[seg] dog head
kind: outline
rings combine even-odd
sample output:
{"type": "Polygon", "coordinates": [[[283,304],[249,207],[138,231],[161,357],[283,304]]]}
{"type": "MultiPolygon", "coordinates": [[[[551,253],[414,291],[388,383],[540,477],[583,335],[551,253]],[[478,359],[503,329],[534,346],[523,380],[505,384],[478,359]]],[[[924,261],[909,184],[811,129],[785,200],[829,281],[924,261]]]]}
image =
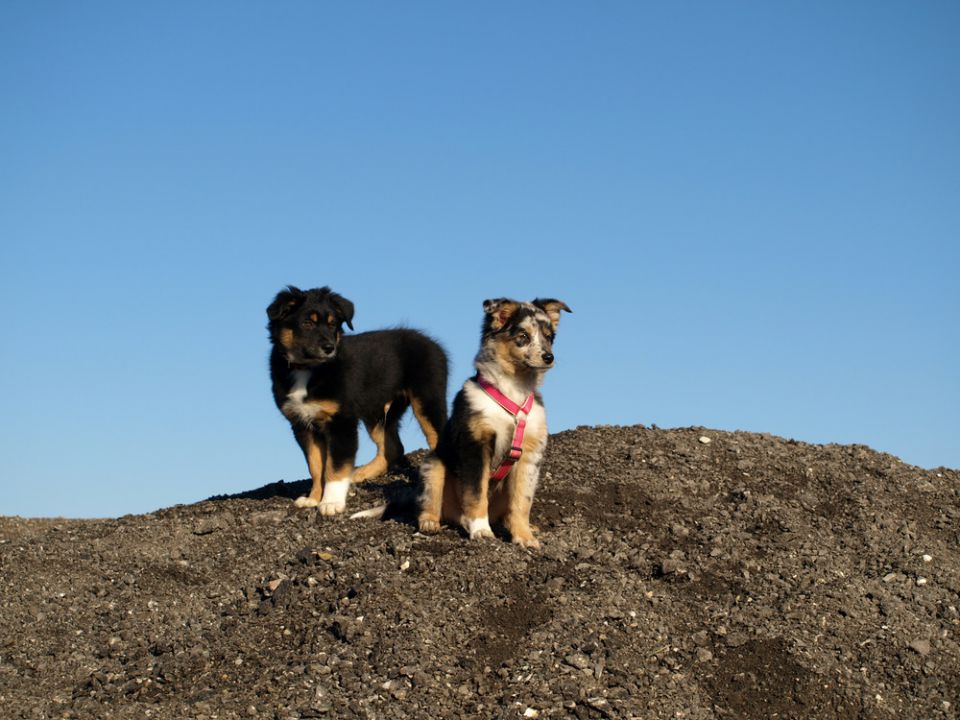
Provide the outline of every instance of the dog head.
{"type": "Polygon", "coordinates": [[[289,363],[301,365],[318,365],[335,359],[342,336],[342,326],[344,322],[352,331],[353,303],[325,287],[305,291],[289,285],[285,290],[281,291],[267,309],[269,333],[272,343],[284,352],[289,363]]]}
{"type": "Polygon", "coordinates": [[[492,350],[498,364],[513,374],[529,372],[544,372],[554,365],[553,345],[560,317],[561,311],[572,312],[568,306],[561,301],[552,299],[537,299],[531,302],[521,302],[504,298],[484,300],[483,307],[485,313],[482,342],[485,348],[492,350]]]}

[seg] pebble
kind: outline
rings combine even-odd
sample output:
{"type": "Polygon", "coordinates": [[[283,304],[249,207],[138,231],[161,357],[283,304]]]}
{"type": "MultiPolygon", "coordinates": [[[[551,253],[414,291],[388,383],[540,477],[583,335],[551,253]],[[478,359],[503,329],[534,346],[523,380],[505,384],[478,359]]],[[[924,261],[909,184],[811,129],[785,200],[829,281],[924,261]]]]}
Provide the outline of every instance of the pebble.
{"type": "Polygon", "coordinates": [[[925,563],[929,563],[933,560],[932,556],[928,554],[924,554],[922,557],[923,562],[925,563]]]}
{"type": "Polygon", "coordinates": [[[925,639],[915,639],[909,643],[908,647],[922,656],[928,655],[931,651],[931,645],[929,641],[925,639]]]}
{"type": "Polygon", "coordinates": [[[920,586],[926,585],[928,581],[927,578],[923,577],[919,577],[916,579],[916,583],[919,587],[920,586]]]}
{"type": "Polygon", "coordinates": [[[579,653],[573,653],[564,657],[564,662],[571,666],[581,670],[586,669],[591,666],[591,662],[586,655],[579,653]]]}
{"type": "Polygon", "coordinates": [[[700,648],[697,652],[697,660],[700,662],[706,662],[710,661],[713,657],[713,653],[709,650],[705,648],[700,648]]]}
{"type": "Polygon", "coordinates": [[[700,436],[699,438],[699,442],[703,444],[708,444],[712,442],[711,438],[710,438],[706,436],[700,436]]]}
{"type": "Polygon", "coordinates": [[[661,561],[661,571],[663,575],[678,574],[683,574],[685,571],[679,561],[671,558],[666,558],[661,561]]]}
{"type": "Polygon", "coordinates": [[[746,634],[739,632],[731,632],[725,639],[726,644],[731,647],[738,647],[745,644],[748,640],[746,634]]]}

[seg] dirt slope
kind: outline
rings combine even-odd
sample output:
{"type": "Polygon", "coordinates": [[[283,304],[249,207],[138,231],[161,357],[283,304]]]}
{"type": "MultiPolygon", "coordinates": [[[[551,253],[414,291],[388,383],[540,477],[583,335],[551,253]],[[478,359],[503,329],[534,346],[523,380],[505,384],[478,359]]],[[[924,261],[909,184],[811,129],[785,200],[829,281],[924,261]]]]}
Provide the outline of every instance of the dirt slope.
{"type": "MultiPolygon", "coordinates": [[[[553,435],[534,512],[544,549],[532,554],[502,541],[469,542],[452,529],[432,538],[417,535],[406,517],[382,521],[323,520],[313,510],[297,511],[288,498],[302,492],[302,483],[272,485],[249,494],[112,520],[77,521],[0,518],[0,716],[7,718],[515,718],[522,717],[635,718],[953,718],[960,703],[960,472],[944,469],[927,472],[861,446],[814,446],[765,435],[602,426],[553,435]]],[[[401,496],[408,478],[398,475],[359,490],[349,503],[353,510],[376,504],[384,491],[401,496]]]]}

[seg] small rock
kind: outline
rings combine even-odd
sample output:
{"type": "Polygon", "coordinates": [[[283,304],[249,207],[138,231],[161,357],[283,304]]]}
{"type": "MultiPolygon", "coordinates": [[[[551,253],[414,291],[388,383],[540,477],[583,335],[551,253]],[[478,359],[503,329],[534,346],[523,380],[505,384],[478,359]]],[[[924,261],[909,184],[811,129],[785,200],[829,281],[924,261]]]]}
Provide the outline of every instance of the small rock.
{"type": "Polygon", "coordinates": [[[559,591],[563,586],[565,582],[564,578],[560,576],[555,576],[546,582],[546,586],[548,590],[555,591],[559,591]]]}
{"type": "Polygon", "coordinates": [[[896,579],[897,577],[897,573],[892,572],[887,574],[886,574],[882,579],[884,583],[888,583],[896,579]]]}
{"type": "Polygon", "coordinates": [[[571,666],[582,670],[590,667],[591,663],[589,659],[586,655],[579,653],[574,653],[564,657],[564,662],[571,666]]]}
{"type": "Polygon", "coordinates": [[[711,438],[710,438],[706,436],[700,436],[699,438],[699,442],[703,444],[708,444],[712,442],[711,438]]]}
{"type": "Polygon", "coordinates": [[[705,648],[700,648],[697,652],[697,658],[698,662],[706,662],[710,661],[713,657],[713,653],[709,650],[705,648]]]}
{"type": "Polygon", "coordinates": [[[743,632],[730,632],[725,641],[728,646],[733,647],[738,647],[745,644],[748,640],[747,636],[743,632]]]}
{"type": "Polygon", "coordinates": [[[926,585],[928,581],[927,578],[923,577],[918,577],[916,580],[916,585],[921,586],[926,585]]]}
{"type": "Polygon", "coordinates": [[[603,711],[607,707],[609,703],[605,698],[598,697],[587,698],[586,702],[589,706],[597,710],[603,711]]]}
{"type": "Polygon", "coordinates": [[[686,572],[682,567],[681,563],[677,560],[672,558],[666,558],[661,561],[660,565],[661,573],[664,575],[679,574],[683,574],[686,572]]]}
{"type": "Polygon", "coordinates": [[[933,560],[932,556],[928,554],[924,554],[922,557],[923,562],[925,563],[929,563],[933,560]]]}
{"type": "Polygon", "coordinates": [[[929,641],[925,639],[915,639],[909,643],[908,647],[922,656],[928,655],[931,651],[931,645],[929,641]]]}
{"type": "Polygon", "coordinates": [[[527,707],[523,713],[523,717],[530,718],[535,718],[539,717],[539,711],[533,708],[527,707]]]}
{"type": "Polygon", "coordinates": [[[197,521],[192,532],[197,535],[207,535],[223,528],[223,524],[221,518],[217,517],[206,517],[197,521]]]}

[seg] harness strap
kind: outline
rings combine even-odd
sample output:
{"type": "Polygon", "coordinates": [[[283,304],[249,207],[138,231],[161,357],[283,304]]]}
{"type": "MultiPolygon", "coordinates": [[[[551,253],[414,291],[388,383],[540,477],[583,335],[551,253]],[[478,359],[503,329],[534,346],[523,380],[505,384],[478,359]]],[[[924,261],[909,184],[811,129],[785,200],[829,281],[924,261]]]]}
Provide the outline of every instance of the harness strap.
{"type": "Polygon", "coordinates": [[[516,403],[509,398],[479,374],[473,379],[487,394],[515,419],[515,430],[508,453],[496,470],[491,473],[491,480],[498,482],[507,476],[515,463],[519,460],[522,454],[522,449],[527,417],[533,406],[535,398],[533,392],[528,396],[522,405],[516,403]]]}

